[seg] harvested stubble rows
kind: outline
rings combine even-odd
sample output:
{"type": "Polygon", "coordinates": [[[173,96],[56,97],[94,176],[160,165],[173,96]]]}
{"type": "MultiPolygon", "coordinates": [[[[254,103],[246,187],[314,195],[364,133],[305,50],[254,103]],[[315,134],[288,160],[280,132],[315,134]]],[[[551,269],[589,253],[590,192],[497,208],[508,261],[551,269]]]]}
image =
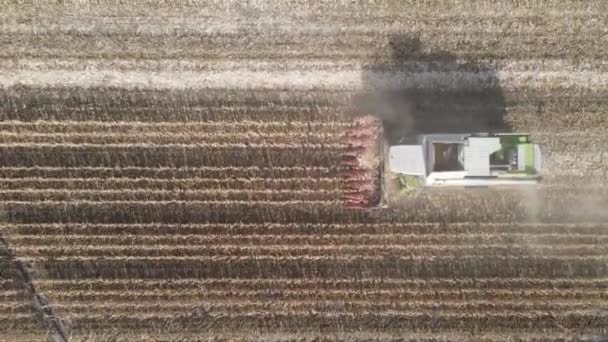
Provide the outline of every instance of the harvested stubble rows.
{"type": "Polygon", "coordinates": [[[546,340],[608,334],[608,225],[607,149],[608,69],[605,59],[608,10],[604,1],[391,1],[383,3],[334,1],[275,1],[272,7],[262,3],[179,1],[67,1],[31,5],[15,1],[0,1],[0,215],[4,257],[0,277],[0,339],[36,340],[59,329],[73,340],[175,340],[213,337],[311,340],[327,336],[345,340],[405,338],[418,341],[473,340],[546,340]],[[394,120],[384,128],[410,128],[417,132],[482,130],[486,127],[531,132],[545,147],[546,179],[540,191],[433,192],[403,197],[395,208],[364,210],[356,207],[378,199],[373,185],[376,129],[373,121],[352,119],[369,106],[372,113],[394,120]],[[51,325],[48,313],[33,305],[17,267],[31,271],[36,292],[44,295],[63,325],[51,325]]]}
{"type": "MultiPolygon", "coordinates": [[[[385,332],[426,332],[439,327],[456,330],[463,320],[483,331],[481,322],[493,324],[497,332],[508,329],[515,321],[519,321],[522,333],[539,323],[549,328],[561,325],[575,327],[578,320],[595,321],[600,326],[605,319],[592,313],[598,303],[607,300],[604,281],[575,281],[559,278],[542,281],[524,278],[512,279],[481,278],[474,280],[455,280],[438,278],[428,281],[417,279],[386,280],[370,279],[348,280],[332,280],[311,278],[306,280],[288,279],[256,280],[215,280],[183,279],[174,281],[158,280],[121,280],[109,281],[89,280],[70,284],[63,281],[42,281],[47,292],[67,303],[62,309],[72,317],[104,316],[128,328],[142,323],[171,325],[190,318],[206,328],[225,334],[243,324],[261,332],[272,332],[273,319],[285,323],[303,320],[317,329],[329,333],[335,332],[335,328],[325,323],[329,320],[340,326],[358,324],[370,331],[386,329],[385,332]],[[155,311],[162,310],[165,314],[142,317],[137,321],[123,313],[128,310],[155,311]],[[205,316],[216,316],[222,320],[220,325],[206,326],[205,316]],[[543,310],[560,313],[552,315],[553,321],[547,321],[543,310]],[[90,305],[98,299],[107,302],[98,307],[90,305]],[[226,296],[233,298],[229,303],[225,301],[226,296]],[[580,300],[582,296],[594,301],[580,300]],[[435,321],[428,319],[437,314],[435,321]],[[381,329],[376,325],[384,322],[381,329]],[[318,313],[311,316],[311,310],[318,313]]],[[[86,324],[96,324],[90,318],[86,324]]]]}
{"type": "Polygon", "coordinates": [[[23,275],[19,271],[19,261],[15,260],[14,252],[8,247],[8,243],[4,238],[0,238],[0,340],[5,341],[28,340],[43,340],[53,328],[39,315],[40,309],[33,300],[32,290],[27,284],[27,280],[23,279],[23,275]]]}

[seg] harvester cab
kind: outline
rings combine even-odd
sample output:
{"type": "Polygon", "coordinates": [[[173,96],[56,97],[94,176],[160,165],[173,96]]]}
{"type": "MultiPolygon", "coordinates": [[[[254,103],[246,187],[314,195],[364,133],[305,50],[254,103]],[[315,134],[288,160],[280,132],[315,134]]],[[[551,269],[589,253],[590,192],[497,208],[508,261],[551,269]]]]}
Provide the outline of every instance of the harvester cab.
{"type": "Polygon", "coordinates": [[[417,140],[418,145],[396,145],[389,148],[389,171],[396,176],[404,189],[417,189],[422,187],[451,186],[473,187],[478,186],[483,187],[499,185],[532,185],[540,182],[542,166],[542,155],[539,145],[532,142],[528,134],[511,133],[497,134],[477,133],[479,134],[436,134],[418,135],[417,140]]]}

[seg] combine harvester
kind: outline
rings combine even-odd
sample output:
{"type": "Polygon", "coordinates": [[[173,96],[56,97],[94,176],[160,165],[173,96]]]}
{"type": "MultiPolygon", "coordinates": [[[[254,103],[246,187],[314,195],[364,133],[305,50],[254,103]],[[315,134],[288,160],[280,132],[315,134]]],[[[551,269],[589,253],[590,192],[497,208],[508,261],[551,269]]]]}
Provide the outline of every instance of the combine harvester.
{"type": "Polygon", "coordinates": [[[391,181],[398,184],[399,191],[414,191],[439,187],[515,187],[535,185],[541,181],[542,155],[539,145],[532,142],[529,134],[511,133],[426,134],[417,136],[417,145],[399,145],[385,146],[383,140],[382,127],[378,120],[365,119],[358,121],[354,129],[346,138],[351,144],[351,149],[346,152],[342,165],[344,171],[347,193],[343,199],[348,207],[387,207],[389,192],[396,187],[387,184],[391,181]]]}
{"type": "Polygon", "coordinates": [[[542,156],[539,145],[532,142],[528,134],[512,133],[491,134],[487,133],[479,134],[438,134],[418,135],[418,145],[396,145],[389,148],[389,158],[388,163],[391,173],[397,176],[402,186],[407,189],[416,189],[424,187],[454,186],[467,187],[512,186],[539,184],[541,178],[542,156]]]}

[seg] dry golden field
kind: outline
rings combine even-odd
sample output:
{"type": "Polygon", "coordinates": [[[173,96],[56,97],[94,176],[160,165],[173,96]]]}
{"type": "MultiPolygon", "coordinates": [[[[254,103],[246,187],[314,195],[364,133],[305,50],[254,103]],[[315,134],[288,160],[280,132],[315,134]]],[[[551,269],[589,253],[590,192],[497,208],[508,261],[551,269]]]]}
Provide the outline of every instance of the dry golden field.
{"type": "Polygon", "coordinates": [[[253,1],[77,0],[31,1],[0,0],[0,340],[106,341],[251,340],[562,341],[572,339],[592,341],[608,335],[608,55],[608,3],[600,0],[374,1],[317,0],[253,1]],[[391,208],[365,209],[351,205],[376,201],[372,148],[374,135],[366,113],[383,120],[387,143],[403,142],[417,132],[528,131],[545,149],[545,180],[538,190],[437,191],[399,197],[391,208]]]}

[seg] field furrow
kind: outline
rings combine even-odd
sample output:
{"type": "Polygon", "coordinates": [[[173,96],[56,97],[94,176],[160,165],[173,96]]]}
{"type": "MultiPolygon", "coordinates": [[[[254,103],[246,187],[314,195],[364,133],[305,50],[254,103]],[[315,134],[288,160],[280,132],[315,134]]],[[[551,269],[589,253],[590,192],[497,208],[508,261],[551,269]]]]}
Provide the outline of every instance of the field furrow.
{"type": "Polygon", "coordinates": [[[608,251],[608,247],[596,244],[584,245],[571,244],[558,246],[517,243],[506,245],[494,245],[482,244],[462,246],[430,245],[366,245],[362,246],[345,244],[324,246],[292,245],[278,245],[248,246],[224,244],[220,246],[206,245],[196,246],[166,245],[160,243],[152,245],[109,246],[97,245],[39,247],[21,246],[12,248],[24,259],[44,257],[50,260],[74,257],[111,259],[117,257],[139,257],[143,258],[170,257],[182,257],[186,258],[195,257],[262,257],[271,256],[280,258],[287,257],[307,257],[328,256],[345,257],[350,256],[363,258],[377,256],[392,256],[397,255],[401,258],[414,257],[431,257],[435,255],[450,257],[490,256],[494,257],[509,256],[533,256],[564,257],[573,256],[583,258],[590,256],[604,256],[608,251]]]}
{"type": "Polygon", "coordinates": [[[10,238],[18,240],[24,235],[31,235],[25,239],[36,236],[43,240],[57,238],[87,239],[90,234],[92,238],[107,239],[123,239],[124,235],[134,239],[141,238],[175,239],[180,240],[184,235],[202,239],[220,237],[234,241],[257,241],[264,238],[280,238],[284,241],[306,240],[318,242],[328,236],[345,236],[353,241],[374,241],[376,235],[388,235],[392,239],[418,239],[415,241],[434,241],[435,234],[443,238],[450,237],[462,241],[471,241],[487,235],[491,238],[503,239],[509,236],[534,239],[539,235],[538,239],[546,239],[556,244],[560,237],[578,239],[592,238],[602,239],[608,235],[608,226],[603,223],[530,223],[467,222],[457,223],[409,222],[365,223],[269,223],[183,223],[179,224],[169,223],[123,223],[105,224],[97,222],[89,223],[60,223],[14,224],[1,224],[0,230],[6,232],[10,238]]]}
{"type": "MultiPolygon", "coordinates": [[[[198,131],[202,129],[217,127],[217,122],[227,122],[221,127],[229,132],[249,131],[248,127],[243,126],[242,122],[255,122],[250,129],[255,132],[263,128],[271,131],[291,126],[291,122],[311,122],[311,127],[321,127],[328,121],[330,126],[339,126],[345,123],[330,123],[334,121],[347,122],[351,119],[344,114],[350,105],[352,95],[343,91],[252,89],[248,91],[239,91],[228,89],[212,89],[183,91],[168,89],[159,90],[149,89],[130,90],[113,87],[99,87],[85,88],[65,86],[49,87],[32,87],[24,86],[18,91],[0,90],[0,117],[8,122],[4,127],[10,128],[21,122],[31,122],[36,124],[40,121],[48,121],[52,124],[62,121],[78,121],[84,123],[75,127],[87,130],[87,122],[99,121],[94,125],[103,131],[105,127],[111,127],[119,133],[126,126],[131,130],[138,129],[139,123],[145,123],[149,126],[159,125],[159,131],[170,129],[166,123],[173,123],[177,126],[191,127],[198,131]]],[[[47,127],[41,123],[41,127],[47,127]]]]}
{"type": "Polygon", "coordinates": [[[94,301],[85,301],[72,304],[56,305],[57,309],[70,316],[85,314],[93,314],[131,312],[160,311],[167,313],[177,313],[203,311],[213,313],[231,312],[243,314],[255,312],[292,312],[297,313],[309,310],[317,312],[336,312],[340,311],[353,313],[362,312],[380,312],[384,311],[399,312],[429,312],[433,310],[439,311],[443,314],[452,313],[473,313],[477,312],[494,313],[533,310],[539,310],[551,312],[595,310],[601,302],[557,301],[550,303],[543,302],[488,300],[462,302],[458,301],[446,301],[428,302],[412,301],[404,303],[399,303],[375,301],[347,301],[336,301],[318,302],[312,301],[272,302],[248,301],[229,303],[218,302],[205,304],[164,302],[145,304],[135,304],[131,302],[108,302],[96,305],[94,301]]]}
{"type": "Polygon", "coordinates": [[[176,223],[200,222],[219,223],[264,223],[302,223],[313,222],[339,223],[406,222],[415,222],[424,221],[440,223],[445,222],[516,222],[528,220],[558,223],[603,223],[608,219],[608,213],[601,210],[603,202],[592,198],[586,207],[576,208],[582,202],[580,197],[572,201],[561,202],[556,198],[538,208],[521,207],[521,202],[514,201],[496,201],[484,203],[482,199],[462,201],[452,198],[444,199],[446,207],[438,207],[431,202],[406,202],[401,208],[389,210],[361,210],[345,207],[341,198],[324,201],[286,201],[282,202],[266,201],[141,201],[52,201],[28,202],[6,201],[2,203],[6,222],[31,224],[60,222],[67,223],[176,223]],[[463,211],[453,203],[465,204],[469,209],[463,211]],[[475,210],[471,209],[481,205],[475,210]]]}
{"type": "Polygon", "coordinates": [[[68,288],[64,291],[56,290],[46,290],[59,302],[74,303],[100,300],[108,303],[117,302],[149,302],[220,303],[227,300],[236,303],[243,301],[259,301],[269,303],[273,302],[286,303],[302,301],[326,301],[330,302],[351,301],[374,302],[392,301],[403,303],[422,301],[431,304],[435,302],[456,302],[470,303],[478,301],[495,302],[505,301],[512,302],[543,303],[578,302],[584,298],[597,304],[599,308],[608,298],[603,288],[596,290],[586,290],[566,289],[562,290],[538,289],[499,290],[491,288],[478,290],[458,289],[435,289],[431,290],[401,289],[384,290],[380,289],[354,289],[346,290],[318,289],[314,290],[306,289],[291,290],[287,289],[275,289],[243,290],[230,288],[225,290],[205,289],[194,290],[190,289],[161,289],[141,288],[129,293],[119,288],[112,290],[86,290],[68,288]]]}
{"type": "Polygon", "coordinates": [[[165,292],[175,294],[182,290],[186,293],[224,291],[262,293],[263,290],[270,290],[275,293],[282,292],[294,295],[300,293],[316,293],[322,291],[353,293],[357,291],[369,293],[373,292],[408,291],[449,292],[478,293],[482,295],[484,291],[506,293],[510,291],[514,294],[520,291],[524,293],[582,293],[588,291],[599,293],[608,288],[608,278],[549,278],[527,277],[513,278],[505,277],[443,278],[439,277],[431,278],[362,278],[330,279],[311,277],[307,278],[264,278],[254,279],[218,278],[146,279],[129,278],[117,279],[92,278],[88,279],[59,279],[41,278],[37,283],[48,291],[59,291],[67,295],[67,290],[101,293],[105,291],[113,291],[118,294],[120,290],[125,290],[127,294],[135,294],[141,291],[151,291],[161,295],[165,292]]]}
{"type": "Polygon", "coordinates": [[[463,277],[580,277],[584,278],[603,277],[608,271],[606,255],[576,256],[560,256],[512,255],[506,256],[484,255],[449,256],[403,256],[397,255],[351,256],[308,256],[247,256],[205,257],[201,256],[115,257],[58,257],[50,259],[45,256],[19,258],[24,262],[30,263],[44,276],[54,278],[87,278],[91,277],[122,278],[127,277],[160,278],[165,277],[169,274],[173,277],[208,277],[271,278],[298,278],[317,277],[340,278],[365,277],[448,277],[456,273],[463,277]]]}
{"type": "Polygon", "coordinates": [[[223,234],[207,234],[203,231],[198,234],[172,234],[171,230],[163,234],[149,233],[145,230],[139,234],[134,234],[127,232],[100,235],[90,234],[77,234],[73,230],[62,234],[50,231],[34,235],[27,235],[18,230],[13,230],[7,240],[13,246],[24,246],[28,245],[49,247],[70,245],[83,246],[91,245],[98,246],[129,246],[133,245],[150,246],[158,245],[171,246],[220,246],[224,245],[243,246],[263,246],[267,245],[286,246],[361,246],[372,245],[388,247],[394,246],[427,245],[463,246],[472,245],[492,245],[499,246],[518,245],[566,247],[580,245],[596,245],[600,247],[608,241],[608,233],[603,235],[556,233],[545,234],[525,233],[463,233],[447,234],[443,233],[425,234],[348,234],[335,234],[332,230],[312,235],[291,235],[286,233],[246,235],[239,235],[226,229],[223,234]]]}
{"type": "Polygon", "coordinates": [[[35,167],[0,167],[0,178],[62,179],[66,178],[89,179],[102,179],[129,178],[144,179],[148,178],[167,179],[201,178],[212,179],[232,178],[243,179],[258,179],[265,178],[269,179],[300,178],[306,177],[317,178],[327,178],[338,177],[344,169],[339,166],[332,166],[324,167],[320,166],[266,167],[224,167],[212,166],[175,168],[171,167],[44,167],[33,166],[35,167]]]}
{"type": "Polygon", "coordinates": [[[270,202],[293,201],[334,201],[341,198],[343,191],[339,190],[299,190],[295,189],[281,190],[248,190],[225,189],[217,190],[186,190],[182,189],[164,190],[135,189],[115,190],[74,190],[52,189],[35,190],[31,189],[25,190],[14,190],[0,191],[0,201],[18,201],[22,202],[35,201],[63,201],[67,202],[94,201],[104,202],[109,201],[253,201],[266,201],[270,202]]]}
{"type": "Polygon", "coordinates": [[[272,178],[193,178],[171,179],[143,178],[98,178],[88,177],[86,178],[58,178],[54,179],[40,178],[18,178],[0,179],[0,189],[11,191],[46,190],[138,190],[164,190],[168,191],[207,190],[263,190],[267,191],[274,190],[297,190],[301,189],[320,190],[328,190],[339,189],[344,180],[337,178],[321,178],[303,177],[276,179],[272,178]]]}
{"type": "Polygon", "coordinates": [[[84,167],[185,167],[216,166],[256,166],[260,167],[277,166],[323,166],[330,167],[336,165],[336,161],[341,160],[341,156],[346,146],[333,144],[325,145],[305,144],[297,145],[276,145],[272,144],[248,145],[245,141],[241,144],[231,145],[214,144],[208,145],[203,142],[199,144],[156,145],[152,144],[118,144],[96,145],[66,144],[6,144],[0,145],[0,153],[3,166],[16,167],[84,167]]]}
{"type": "Polygon", "coordinates": [[[61,144],[104,145],[149,144],[155,145],[164,144],[168,145],[181,144],[199,144],[203,142],[207,144],[239,144],[243,143],[255,145],[272,144],[300,144],[305,146],[311,144],[322,144],[331,145],[340,140],[340,135],[312,133],[279,133],[273,134],[243,133],[227,134],[215,133],[211,134],[185,133],[170,134],[162,133],[139,133],[135,135],[126,133],[122,134],[110,133],[70,133],[66,134],[60,133],[4,133],[0,132],[0,145],[21,144],[61,144]]]}
{"type": "Polygon", "coordinates": [[[145,37],[155,36],[159,37],[177,32],[183,35],[215,35],[230,38],[238,37],[239,28],[247,27],[247,33],[258,36],[293,35],[308,33],[322,34],[335,28],[331,20],[337,20],[348,27],[348,32],[359,33],[388,33],[398,32],[404,28],[414,26],[423,31],[440,32],[452,29],[458,32],[479,31],[498,33],[507,29],[516,32],[526,32],[540,34],[549,28],[560,29],[564,28],[551,20],[568,19],[570,24],[585,32],[591,33],[598,30],[596,24],[608,21],[605,13],[579,11],[549,12],[543,17],[536,15],[531,11],[518,11],[512,16],[504,16],[480,12],[462,13],[447,15],[443,12],[433,13],[421,18],[408,12],[392,13],[394,18],[400,19],[398,25],[383,27],[383,18],[359,16],[361,15],[346,16],[342,13],[335,13],[330,11],[329,17],[317,17],[315,22],[309,22],[306,17],[294,18],[290,22],[271,17],[265,17],[259,21],[236,24],[214,16],[204,19],[193,16],[187,19],[168,16],[146,16],[135,22],[120,17],[110,22],[105,18],[96,16],[89,18],[74,17],[68,22],[51,17],[41,18],[39,29],[35,31],[30,27],[18,21],[16,16],[6,16],[2,31],[29,34],[35,33],[87,35],[101,33],[108,35],[130,33],[145,37]],[[157,25],[158,29],[151,29],[150,25],[157,25]],[[272,29],[272,35],[268,33],[272,29]]]}
{"type": "MultiPolygon", "coordinates": [[[[381,341],[395,339],[395,333],[385,332],[329,332],[312,334],[308,331],[292,332],[281,331],[281,337],[286,339],[311,342],[330,337],[337,340],[354,340],[381,341]]],[[[503,341],[507,337],[516,339],[523,342],[559,342],[567,339],[569,335],[565,333],[547,333],[541,334],[530,329],[519,329],[515,332],[504,329],[496,329],[491,332],[475,333],[476,341],[495,342],[503,341]]],[[[471,333],[456,329],[445,329],[440,332],[415,333],[409,332],[400,334],[408,337],[400,337],[400,341],[415,342],[444,342],[448,334],[453,341],[466,341],[470,340],[471,333]]],[[[193,339],[199,336],[196,331],[192,332],[166,332],[161,336],[145,332],[131,331],[120,336],[129,341],[179,341],[193,339]]],[[[97,329],[95,333],[83,332],[71,335],[74,341],[87,341],[91,339],[101,339],[113,332],[113,329],[97,329]]],[[[235,341],[245,341],[249,339],[232,331],[223,333],[219,331],[213,335],[220,339],[229,339],[235,341]]],[[[254,335],[261,340],[273,340],[277,336],[276,332],[267,332],[254,335]]],[[[587,332],[588,336],[601,337],[601,329],[594,331],[590,328],[587,332]]]]}
{"type": "Polygon", "coordinates": [[[267,331],[285,331],[279,327],[290,327],[297,332],[299,325],[327,332],[360,329],[383,331],[405,332],[407,331],[430,332],[436,329],[453,329],[463,327],[466,332],[473,333],[503,329],[524,329],[532,327],[547,329],[565,328],[570,329],[602,329],[608,323],[608,316],[593,311],[579,310],[558,312],[539,312],[523,313],[515,311],[495,313],[478,312],[474,313],[452,313],[438,314],[432,311],[422,312],[394,312],[378,313],[362,311],[356,314],[330,311],[312,315],[308,312],[291,312],[287,311],[265,312],[254,312],[243,314],[226,314],[209,321],[210,314],[205,312],[185,313],[181,315],[168,314],[101,314],[81,315],[74,319],[79,329],[93,329],[110,326],[126,329],[133,329],[137,327],[148,328],[164,326],[169,330],[171,325],[182,327],[187,326],[198,330],[202,329],[227,332],[233,329],[255,329],[256,333],[267,331]]]}

